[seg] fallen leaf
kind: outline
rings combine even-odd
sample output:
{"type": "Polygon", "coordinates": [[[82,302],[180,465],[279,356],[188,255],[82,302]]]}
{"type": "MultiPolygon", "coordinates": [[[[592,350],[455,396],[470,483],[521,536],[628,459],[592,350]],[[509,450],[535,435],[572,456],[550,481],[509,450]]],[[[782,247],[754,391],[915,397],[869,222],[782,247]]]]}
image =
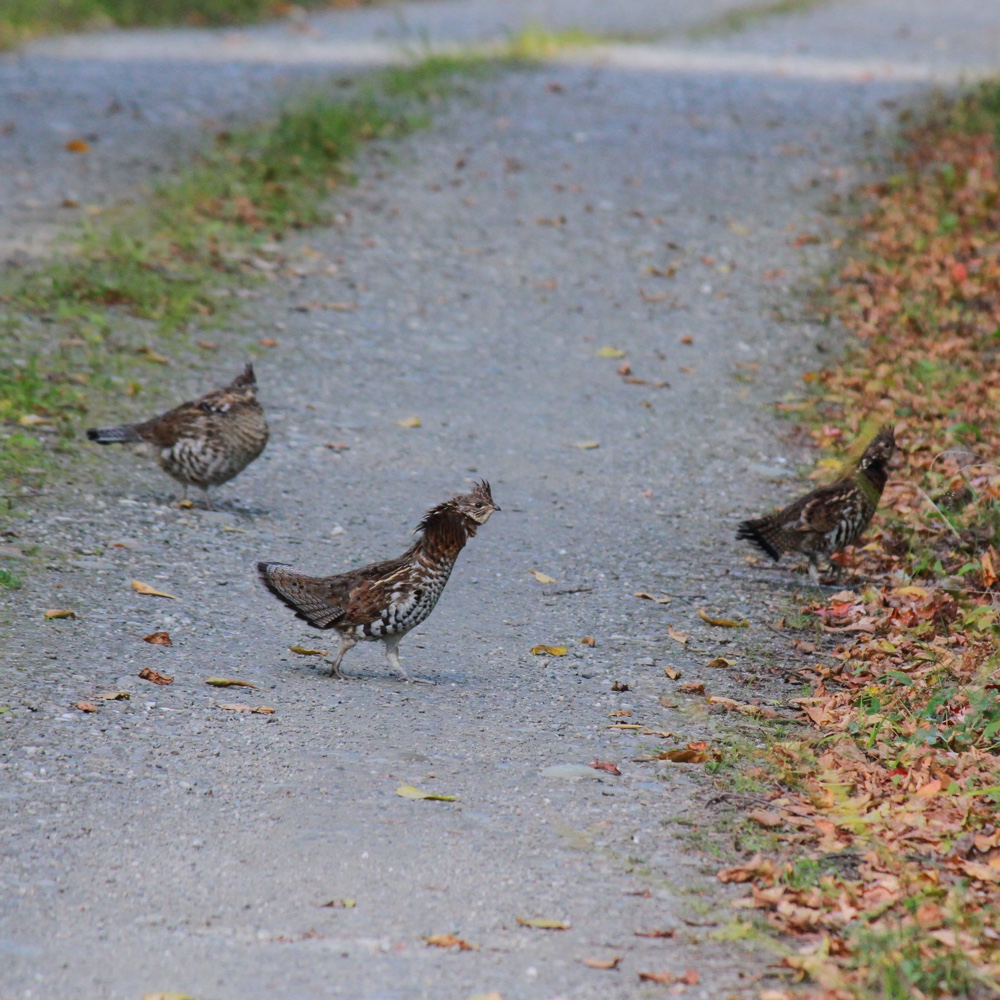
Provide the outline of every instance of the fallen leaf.
{"type": "Polygon", "coordinates": [[[167,631],[157,631],[144,637],[143,641],[153,645],[168,646],[173,646],[172,641],[167,631]]]}
{"type": "Polygon", "coordinates": [[[94,713],[99,711],[99,706],[89,701],[79,701],[73,706],[84,713],[94,713]]]}
{"type": "Polygon", "coordinates": [[[556,579],[546,574],[534,569],[529,571],[538,582],[544,584],[552,584],[557,582],[556,579]]]}
{"type": "Polygon", "coordinates": [[[396,425],[402,428],[417,428],[421,427],[422,423],[421,419],[419,417],[414,416],[395,421],[396,425]]]}
{"type": "Polygon", "coordinates": [[[638,972],[640,981],[652,982],[663,985],[672,985],[675,981],[674,975],[667,971],[660,972],[638,972]]]}
{"type": "Polygon", "coordinates": [[[316,649],[311,649],[297,645],[295,646],[288,647],[290,651],[299,655],[303,655],[314,656],[312,655],[326,656],[330,655],[328,651],[316,649]]]}
{"type": "Polygon", "coordinates": [[[617,680],[613,682],[611,689],[612,691],[617,693],[626,692],[631,689],[628,683],[619,682],[617,680]]]}
{"type": "Polygon", "coordinates": [[[583,440],[585,441],[573,442],[572,447],[584,450],[592,450],[597,449],[601,446],[599,442],[592,440],[583,440]]]}
{"type": "Polygon", "coordinates": [[[606,959],[592,958],[587,958],[583,960],[583,964],[589,968],[600,970],[613,970],[618,966],[621,960],[621,956],[615,956],[606,959]]]}
{"type": "Polygon", "coordinates": [[[698,616],[707,623],[713,626],[731,628],[740,628],[749,627],[749,620],[738,621],[725,618],[719,618],[708,615],[703,609],[698,609],[698,616]]]}
{"type": "Polygon", "coordinates": [[[466,1000],[502,1000],[502,997],[500,993],[495,991],[491,991],[486,993],[470,995],[466,1000]]]}
{"type": "Polygon", "coordinates": [[[658,704],[662,707],[670,709],[678,707],[676,703],[666,696],[660,696],[658,699],[658,704]]]}
{"type": "Polygon", "coordinates": [[[592,648],[596,646],[596,641],[594,637],[588,636],[584,636],[578,641],[582,644],[592,648]]]}
{"type": "Polygon", "coordinates": [[[456,801],[455,796],[424,792],[411,785],[402,785],[396,788],[395,794],[406,799],[417,800],[448,801],[456,801]]]}
{"type": "Polygon", "coordinates": [[[177,599],[174,595],[161,591],[143,582],[133,579],[131,585],[134,591],[140,594],[150,596],[155,596],[170,599],[177,599]]]}
{"type": "Polygon", "coordinates": [[[670,929],[656,929],[648,931],[640,931],[634,932],[634,936],[637,936],[651,938],[674,938],[676,931],[672,928],[670,929]]]}
{"type": "Polygon", "coordinates": [[[248,681],[239,679],[230,679],[219,677],[211,677],[205,680],[206,684],[216,687],[224,688],[233,687],[245,687],[259,690],[258,686],[248,681]]]}
{"type": "Polygon", "coordinates": [[[44,612],[43,617],[46,620],[76,619],[76,615],[74,611],[67,609],[51,609],[44,612]]]}
{"type": "Polygon", "coordinates": [[[89,152],[90,148],[90,144],[86,140],[80,139],[71,139],[65,143],[65,149],[71,153],[82,154],[89,152]]]}
{"type": "Polygon", "coordinates": [[[626,352],[619,348],[612,346],[606,346],[597,350],[596,355],[603,358],[619,359],[625,357],[626,352]]]}
{"type": "Polygon", "coordinates": [[[615,776],[620,776],[621,772],[616,764],[612,762],[602,762],[596,758],[589,766],[594,769],[600,770],[615,776]]]}
{"type": "Polygon", "coordinates": [[[735,665],[735,661],[719,656],[706,663],[705,666],[711,668],[721,668],[730,667],[735,665]]]}
{"type": "Polygon", "coordinates": [[[655,759],[663,760],[676,763],[701,763],[713,759],[713,755],[704,749],[707,745],[703,743],[692,743],[685,748],[665,751],[656,755],[655,759]]]}
{"type": "Polygon", "coordinates": [[[672,665],[668,665],[664,667],[664,673],[670,680],[678,680],[682,675],[681,671],[672,665]]]}
{"type": "Polygon", "coordinates": [[[536,645],[529,651],[534,655],[549,655],[558,657],[565,656],[568,647],[543,645],[536,645]]]}
{"type": "Polygon", "coordinates": [[[681,982],[693,986],[698,984],[700,978],[699,973],[695,970],[690,968],[685,971],[683,976],[678,978],[678,982],[681,982]]]}
{"type": "Polygon", "coordinates": [[[610,713],[609,718],[626,717],[631,717],[633,714],[633,712],[626,710],[621,710],[610,713]]]}
{"type": "Polygon", "coordinates": [[[793,240],[791,245],[794,247],[801,247],[806,245],[817,244],[821,242],[820,237],[814,234],[800,234],[793,240]]]}
{"type": "Polygon", "coordinates": [[[457,948],[462,951],[466,951],[479,950],[479,946],[468,942],[451,934],[436,934],[438,935],[425,936],[424,939],[428,946],[433,946],[447,949],[450,948],[457,948]]]}
{"type": "Polygon", "coordinates": [[[681,631],[677,630],[672,626],[668,626],[668,634],[670,638],[682,644],[686,644],[689,640],[689,636],[681,631]]]}
{"type": "Polygon", "coordinates": [[[767,883],[772,883],[776,876],[777,870],[773,862],[766,860],[759,853],[743,864],[720,870],[717,874],[717,878],[724,883],[743,883],[759,877],[767,883]]]}
{"type": "Polygon", "coordinates": [[[51,419],[35,414],[23,414],[18,420],[18,424],[22,426],[30,426],[49,425],[55,422],[51,419]]]}
{"type": "Polygon", "coordinates": [[[159,685],[168,685],[173,683],[174,678],[163,674],[147,666],[139,672],[138,677],[159,685]]]}
{"type": "Polygon", "coordinates": [[[324,903],[320,904],[320,908],[346,909],[350,909],[356,907],[356,901],[351,898],[344,898],[340,899],[332,899],[324,903]]]}
{"type": "Polygon", "coordinates": [[[746,815],[749,819],[766,828],[775,828],[784,825],[784,820],[780,814],[772,811],[762,810],[752,810],[746,815]]]}
{"type": "Polygon", "coordinates": [[[340,451],[349,450],[350,445],[344,442],[328,442],[323,446],[330,450],[338,452],[340,451]]]}
{"type": "Polygon", "coordinates": [[[130,692],[126,691],[113,691],[99,694],[96,697],[103,700],[109,701],[130,700],[130,692]]]}
{"type": "Polygon", "coordinates": [[[662,595],[658,597],[650,593],[644,591],[634,592],[633,597],[652,601],[659,604],[668,604],[672,602],[672,598],[666,595],[662,595]]]}
{"type": "Polygon", "coordinates": [[[148,361],[159,364],[168,365],[171,363],[169,358],[156,352],[151,346],[147,344],[138,349],[136,353],[148,361]]]}
{"type": "Polygon", "coordinates": [[[689,693],[703,695],[705,694],[705,687],[703,682],[697,681],[689,681],[679,686],[678,690],[685,693],[689,693]]]}
{"type": "Polygon", "coordinates": [[[541,918],[532,918],[528,919],[518,916],[516,919],[517,924],[522,926],[550,930],[566,930],[570,929],[572,925],[568,922],[553,919],[541,918]]]}
{"type": "Polygon", "coordinates": [[[243,713],[244,712],[252,714],[275,714],[275,708],[264,706],[252,706],[240,703],[220,703],[217,707],[223,710],[243,713]]]}
{"type": "Polygon", "coordinates": [[[279,340],[272,338],[264,338],[259,341],[260,345],[266,348],[273,348],[279,346],[279,340]]]}

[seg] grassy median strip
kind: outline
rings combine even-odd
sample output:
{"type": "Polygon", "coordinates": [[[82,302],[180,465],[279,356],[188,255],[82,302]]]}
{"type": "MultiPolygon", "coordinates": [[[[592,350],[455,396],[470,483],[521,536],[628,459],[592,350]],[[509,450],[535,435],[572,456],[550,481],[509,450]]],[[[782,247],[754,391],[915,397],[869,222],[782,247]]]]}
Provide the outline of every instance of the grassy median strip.
{"type": "Polygon", "coordinates": [[[801,676],[812,688],[798,703],[813,727],[807,738],[773,744],[768,757],[781,776],[760,819],[781,847],[720,873],[723,880],[752,883],[746,906],[766,911],[770,924],[799,940],[800,950],[783,961],[827,997],[987,997],[1000,993],[1000,646],[997,603],[1000,572],[1000,249],[1000,84],[991,84],[944,108],[910,133],[896,176],[860,194],[868,208],[834,296],[834,308],[855,337],[844,363],[811,376],[814,395],[784,406],[824,449],[851,441],[866,423],[894,422],[904,458],[886,490],[877,526],[862,545],[839,559],[851,574],[840,594],[805,605],[814,644],[832,650],[801,676]]]}
{"type": "Polygon", "coordinates": [[[197,161],[135,203],[116,206],[89,219],[75,248],[51,263],[7,276],[2,290],[0,324],[0,475],[8,503],[12,491],[31,490],[44,482],[60,450],[79,434],[80,419],[100,396],[133,397],[154,385],[173,355],[186,350],[188,330],[219,324],[238,299],[233,293],[278,271],[285,258],[280,243],[291,232],[329,221],[332,191],[351,182],[349,162],[365,142],[400,136],[428,124],[434,103],[456,90],[461,79],[484,72],[491,63],[481,56],[433,56],[410,66],[388,69],[366,78],[341,96],[321,91],[295,101],[271,121],[219,135],[197,161]]]}

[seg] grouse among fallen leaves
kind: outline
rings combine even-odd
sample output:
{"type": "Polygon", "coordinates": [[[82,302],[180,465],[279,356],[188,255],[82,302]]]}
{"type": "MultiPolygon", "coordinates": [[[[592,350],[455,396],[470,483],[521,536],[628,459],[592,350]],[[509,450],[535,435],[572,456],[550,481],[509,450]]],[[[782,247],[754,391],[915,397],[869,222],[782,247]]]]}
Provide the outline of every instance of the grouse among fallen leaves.
{"type": "Polygon", "coordinates": [[[887,466],[897,447],[892,426],[883,426],[869,444],[852,472],[829,485],[815,489],[790,505],[766,517],[741,522],[736,537],[754,542],[776,562],[784,552],[798,552],[808,556],[810,577],[815,583],[819,581],[818,563],[821,556],[829,555],[853,542],[867,529],[879,502],[887,480],[887,466]]]}
{"type": "Polygon", "coordinates": [[[100,444],[123,443],[145,443],[152,446],[157,461],[163,470],[183,485],[186,499],[188,485],[198,486],[204,491],[209,509],[208,487],[222,484],[236,476],[261,454],[268,440],[269,430],[262,408],[256,399],[256,385],[253,367],[248,362],[243,371],[230,384],[142,423],[88,429],[87,437],[100,444]]]}
{"type": "Polygon", "coordinates": [[[459,495],[428,510],[417,529],[422,535],[401,557],[338,575],[320,578],[307,576],[284,564],[258,562],[255,566],[264,585],[312,627],[336,630],[340,639],[339,649],[331,664],[330,676],[342,677],[339,666],[346,652],[360,641],[383,641],[388,663],[407,681],[411,680],[399,662],[398,647],[404,635],[427,618],[438,601],[462,547],[499,507],[493,501],[489,482],[476,483],[470,494],[459,495]]]}

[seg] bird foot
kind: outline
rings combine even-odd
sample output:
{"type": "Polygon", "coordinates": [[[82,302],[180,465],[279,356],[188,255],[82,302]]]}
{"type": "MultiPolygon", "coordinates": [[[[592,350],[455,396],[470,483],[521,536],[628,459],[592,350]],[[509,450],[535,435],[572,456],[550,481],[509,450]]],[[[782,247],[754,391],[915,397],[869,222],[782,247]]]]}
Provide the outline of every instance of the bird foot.
{"type": "Polygon", "coordinates": [[[429,679],[418,677],[412,677],[407,673],[400,669],[399,671],[401,678],[405,683],[414,684],[425,684],[433,686],[437,684],[435,681],[429,679]]]}

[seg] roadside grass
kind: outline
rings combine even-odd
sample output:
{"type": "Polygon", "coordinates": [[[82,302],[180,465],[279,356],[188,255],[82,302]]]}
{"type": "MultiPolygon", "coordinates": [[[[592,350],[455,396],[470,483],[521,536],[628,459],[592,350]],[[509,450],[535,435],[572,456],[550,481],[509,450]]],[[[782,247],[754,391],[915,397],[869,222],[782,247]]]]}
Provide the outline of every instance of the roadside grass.
{"type": "Polygon", "coordinates": [[[39,35],[63,32],[170,25],[217,26],[242,24],[288,15],[298,8],[362,6],[372,0],[304,0],[294,5],[286,0],[4,0],[0,10],[0,49],[13,47],[39,35]]]}
{"type": "Polygon", "coordinates": [[[805,13],[821,6],[829,4],[832,0],[761,0],[761,2],[745,7],[724,12],[692,27],[687,33],[690,38],[696,40],[718,35],[738,33],[770,18],[805,13]]]}
{"type": "Polygon", "coordinates": [[[330,193],[353,182],[349,163],[364,143],[401,136],[428,125],[435,105],[459,89],[461,80],[488,72],[492,61],[477,55],[433,56],[374,74],[338,95],[317,90],[292,102],[271,121],[216,135],[213,145],[174,177],[154,187],[139,202],[119,205],[86,221],[71,252],[48,263],[7,274],[0,289],[0,472],[8,496],[14,489],[29,493],[42,485],[61,447],[79,435],[82,417],[117,396],[123,418],[149,404],[144,397],[156,394],[167,366],[196,352],[190,333],[221,325],[245,293],[279,273],[286,260],[280,243],[292,232],[331,221],[330,193]]]}
{"type": "Polygon", "coordinates": [[[782,962],[811,983],[810,996],[829,998],[987,997],[1000,993],[1000,698],[1000,465],[1000,296],[1000,265],[994,235],[1000,225],[1000,81],[933,109],[909,134],[894,177],[861,192],[864,214],[832,300],[836,313],[855,337],[843,362],[808,378],[812,394],[785,407],[820,449],[844,451],[871,424],[892,422],[902,448],[902,468],[892,474],[875,528],[860,546],[839,555],[844,589],[830,597],[805,602],[793,624],[836,633],[839,646],[801,674],[812,690],[797,702],[813,727],[805,737],[772,744],[768,754],[780,773],[768,794],[780,845],[719,874],[724,881],[753,883],[748,904],[766,913],[771,924],[802,945],[782,962]]]}

